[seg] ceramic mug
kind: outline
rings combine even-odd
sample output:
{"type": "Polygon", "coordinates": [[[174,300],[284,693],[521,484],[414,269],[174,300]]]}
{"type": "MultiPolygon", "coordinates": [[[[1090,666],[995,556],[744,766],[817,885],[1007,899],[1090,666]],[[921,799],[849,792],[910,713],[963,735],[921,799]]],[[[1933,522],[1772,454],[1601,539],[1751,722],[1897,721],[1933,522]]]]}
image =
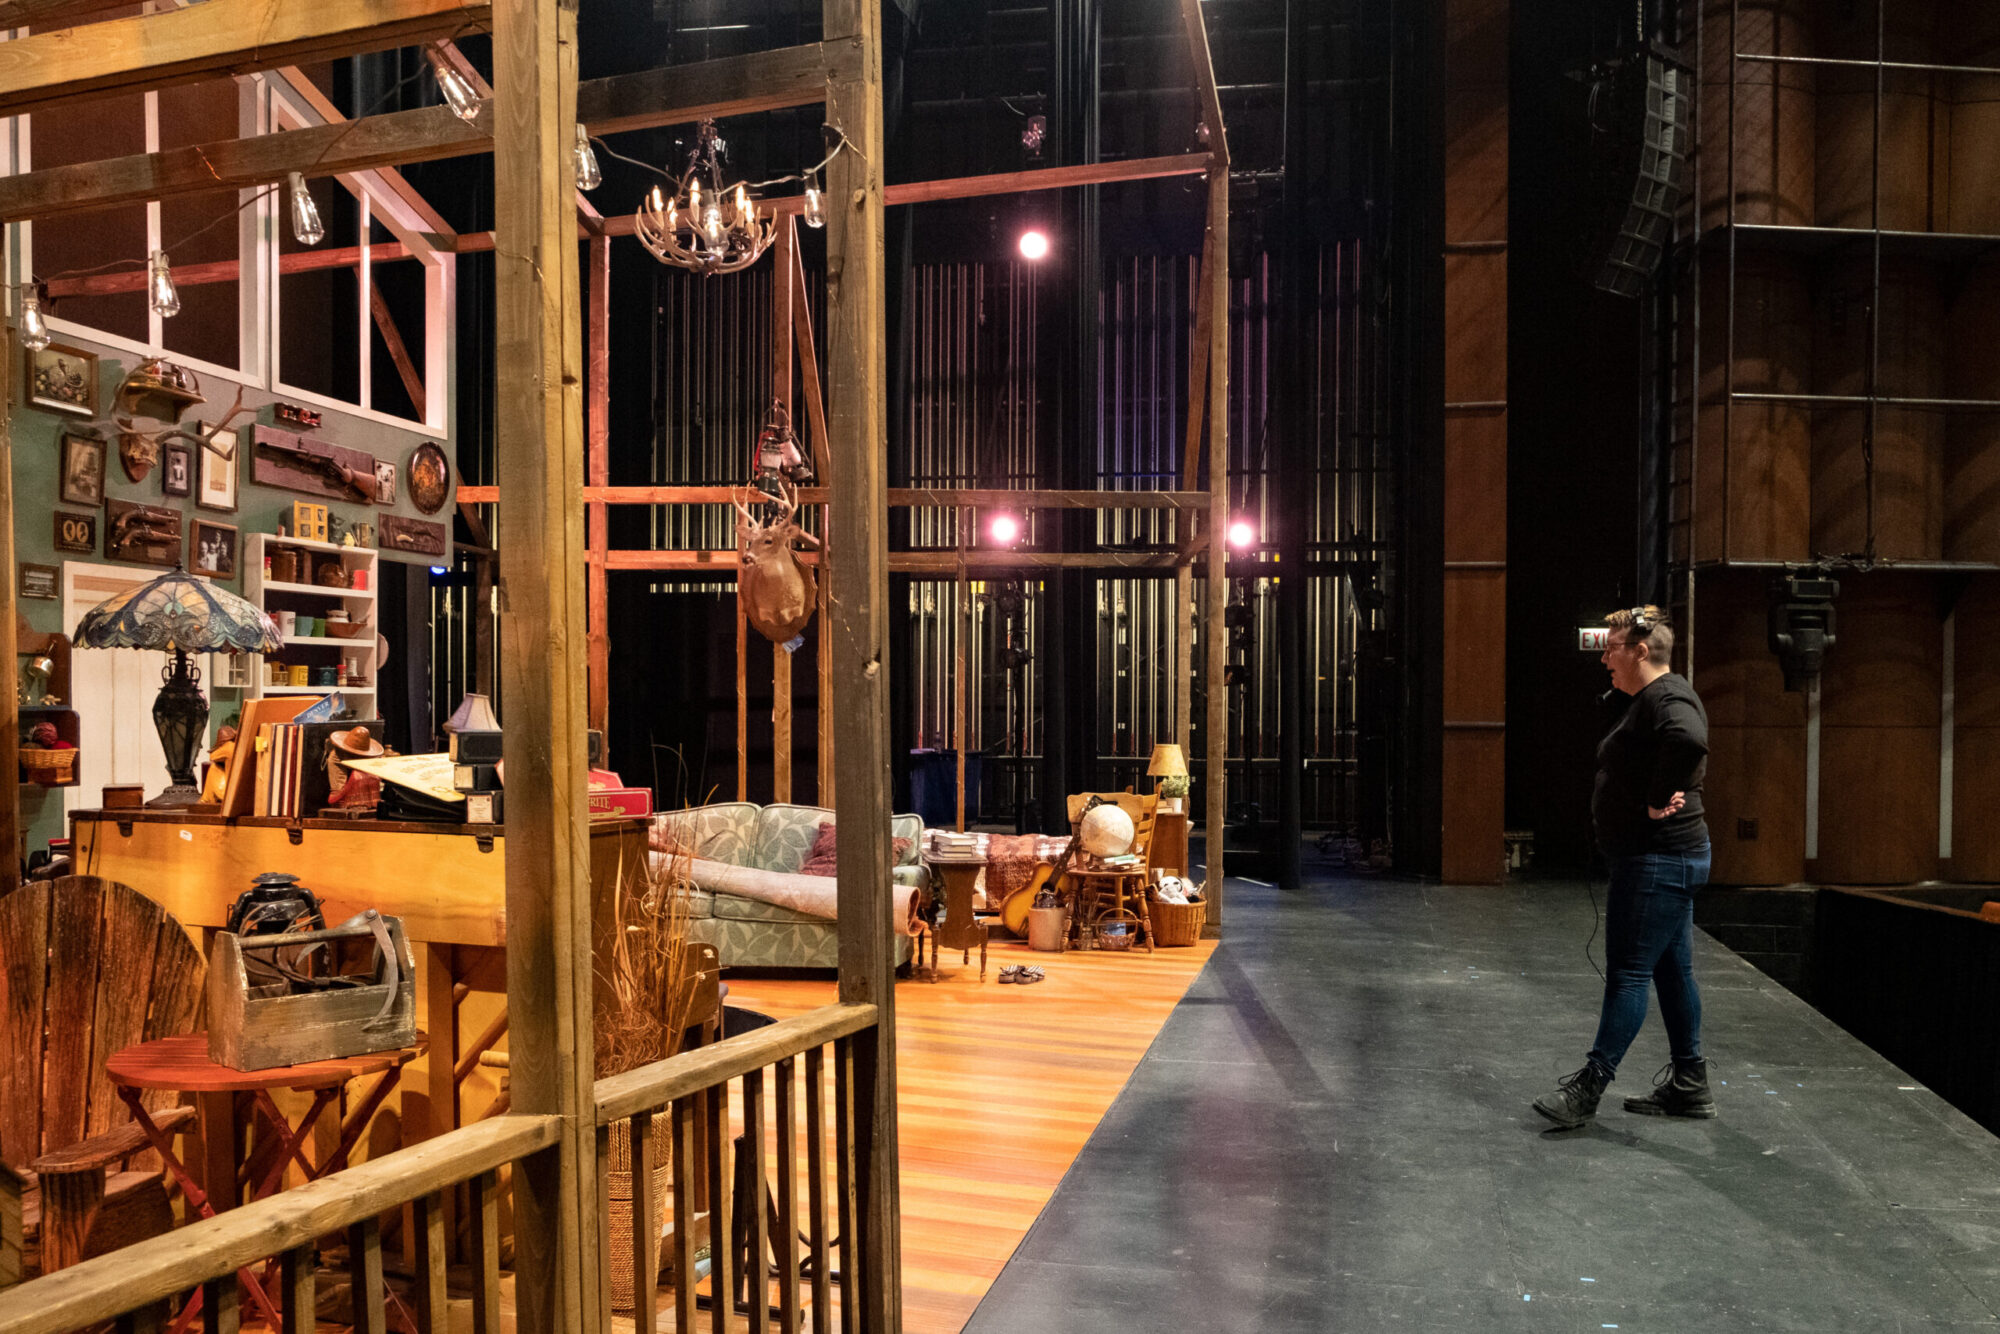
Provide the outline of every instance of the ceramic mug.
{"type": "Polygon", "coordinates": [[[323,687],[331,687],[337,685],[337,669],[331,666],[318,666],[311,669],[312,685],[323,687]]]}
{"type": "Polygon", "coordinates": [[[297,615],[294,611],[280,610],[272,613],[278,625],[281,635],[288,638],[294,636],[297,632],[297,615]]]}
{"type": "Polygon", "coordinates": [[[302,664],[297,664],[289,667],[289,684],[296,687],[302,687],[309,685],[309,667],[302,664]]]}

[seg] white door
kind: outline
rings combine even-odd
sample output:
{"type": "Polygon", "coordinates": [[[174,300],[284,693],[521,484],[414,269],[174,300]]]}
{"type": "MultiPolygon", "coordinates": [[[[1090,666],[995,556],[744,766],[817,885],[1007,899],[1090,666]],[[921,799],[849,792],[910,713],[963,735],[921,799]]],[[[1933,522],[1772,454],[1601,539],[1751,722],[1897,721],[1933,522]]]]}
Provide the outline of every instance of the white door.
{"type": "MultiPolygon", "coordinates": [[[[67,702],[79,715],[79,746],[82,783],[62,790],[65,816],[75,809],[94,809],[101,804],[101,787],[110,784],[143,784],[148,800],[170,784],[163,752],[151,712],[171,659],[167,653],[119,649],[76,649],[71,654],[71,700],[67,702]]],[[[63,567],[63,630],[72,634],[84,613],[113,594],[158,577],[163,571],[149,568],[66,562],[63,567]]]]}

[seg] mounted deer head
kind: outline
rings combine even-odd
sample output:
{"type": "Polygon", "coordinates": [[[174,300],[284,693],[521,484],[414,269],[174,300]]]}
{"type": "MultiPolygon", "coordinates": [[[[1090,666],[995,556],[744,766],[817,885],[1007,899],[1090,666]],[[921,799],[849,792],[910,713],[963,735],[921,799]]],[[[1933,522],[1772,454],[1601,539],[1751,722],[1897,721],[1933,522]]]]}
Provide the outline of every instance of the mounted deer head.
{"type": "Polygon", "coordinates": [[[797,637],[812,618],[816,588],[812,572],[799,560],[793,543],[814,541],[798,527],[796,490],[782,483],[777,498],[759,497],[777,510],[775,517],[760,520],[740,495],[732,501],[738,513],[739,574],[738,586],[747,621],[772,643],[783,644],[797,637]]]}

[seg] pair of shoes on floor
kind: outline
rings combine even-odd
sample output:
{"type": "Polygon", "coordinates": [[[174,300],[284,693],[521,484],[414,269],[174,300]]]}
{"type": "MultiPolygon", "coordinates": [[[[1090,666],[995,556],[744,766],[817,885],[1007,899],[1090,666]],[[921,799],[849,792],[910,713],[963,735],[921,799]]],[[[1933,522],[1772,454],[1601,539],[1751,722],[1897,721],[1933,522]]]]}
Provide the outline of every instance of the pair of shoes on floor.
{"type": "MultiPolygon", "coordinates": [[[[1698,1059],[1690,1062],[1672,1061],[1654,1078],[1654,1092],[1644,1097],[1625,1098],[1624,1107],[1629,1113],[1696,1119],[1712,1119],[1718,1114],[1708,1083],[1706,1061],[1698,1059]]],[[[1560,1081],[1556,1090],[1533,1103],[1536,1111],[1563,1129],[1574,1129],[1594,1118],[1604,1091],[1613,1078],[1609,1072],[1592,1062],[1560,1081]]]]}
{"type": "Polygon", "coordinates": [[[1000,970],[998,981],[1003,984],[1010,983],[1025,985],[1043,981],[1045,976],[1042,968],[1036,965],[1007,965],[1000,970]]]}

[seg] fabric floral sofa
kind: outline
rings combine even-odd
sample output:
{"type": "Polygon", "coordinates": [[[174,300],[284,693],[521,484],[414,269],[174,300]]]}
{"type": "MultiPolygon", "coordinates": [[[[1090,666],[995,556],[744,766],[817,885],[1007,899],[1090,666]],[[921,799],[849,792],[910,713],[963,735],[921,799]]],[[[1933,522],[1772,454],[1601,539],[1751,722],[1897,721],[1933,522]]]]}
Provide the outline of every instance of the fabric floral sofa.
{"type": "MultiPolygon", "coordinates": [[[[837,922],[703,886],[697,876],[691,906],[690,940],[715,945],[723,967],[834,968],[838,963],[837,922]]],[[[655,815],[655,825],[694,856],[737,866],[797,874],[815,845],[821,825],[835,821],[832,810],[810,806],[729,802],[655,815]]],[[[928,875],[920,854],[921,819],[915,815],[892,816],[892,836],[900,853],[892,872],[896,885],[927,887],[928,875]]],[[[895,947],[898,966],[909,960],[911,937],[898,935],[895,947]]]]}

